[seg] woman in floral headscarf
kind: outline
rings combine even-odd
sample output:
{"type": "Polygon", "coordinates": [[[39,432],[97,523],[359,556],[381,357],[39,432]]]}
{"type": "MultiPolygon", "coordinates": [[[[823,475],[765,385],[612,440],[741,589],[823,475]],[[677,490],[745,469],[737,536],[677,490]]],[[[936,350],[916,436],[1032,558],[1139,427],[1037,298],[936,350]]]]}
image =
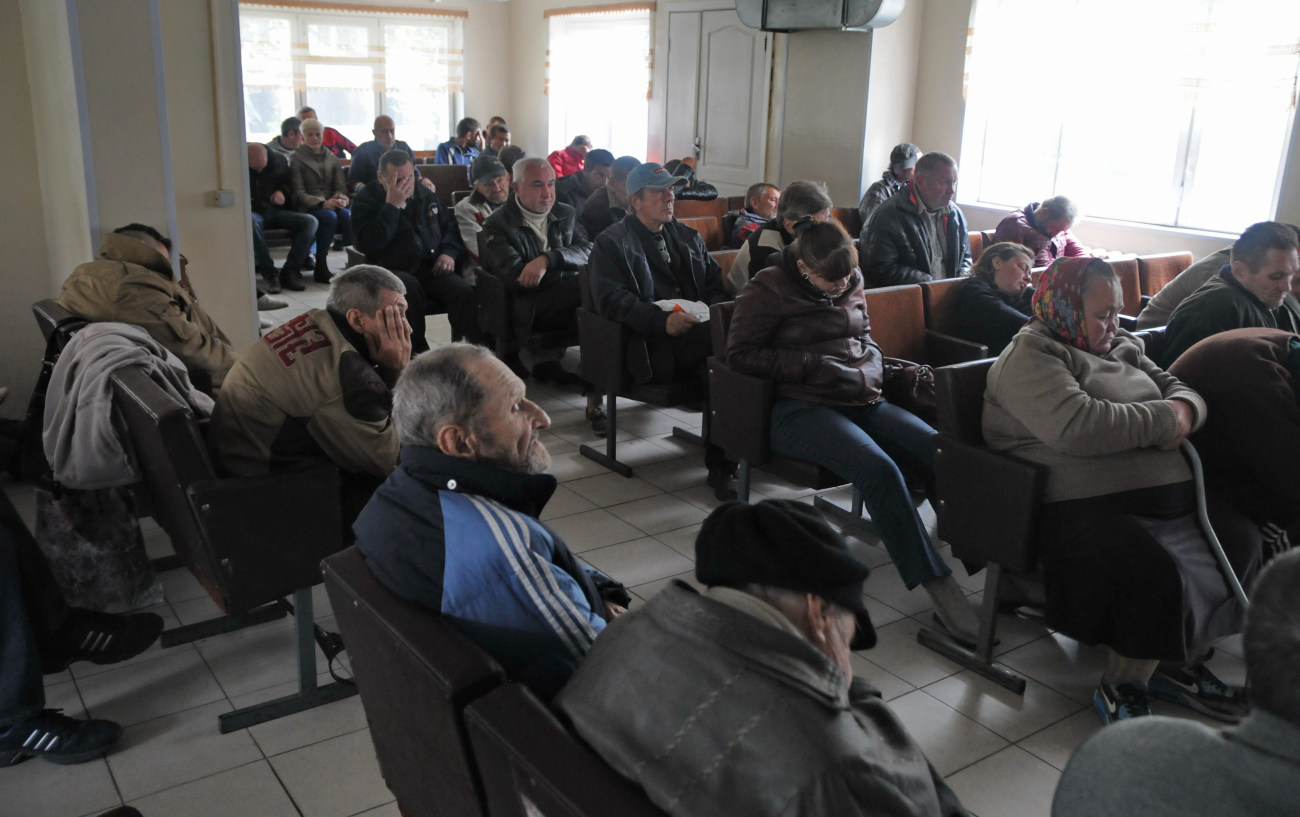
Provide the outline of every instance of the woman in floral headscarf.
{"type": "MultiPolygon", "coordinates": [[[[1226,721],[1242,715],[1241,693],[1223,684],[1205,665],[1211,641],[1239,631],[1241,615],[1196,521],[1196,497],[1189,467],[1177,447],[1204,422],[1206,408],[1200,396],[1144,356],[1142,342],[1117,326],[1123,298],[1113,268],[1097,258],[1062,258],[1046,272],[1032,302],[1032,316],[989,370],[982,427],[989,446],[1047,466],[1048,476],[1038,527],[1049,626],[1085,643],[1107,645],[1110,659],[1093,701],[1103,722],[1151,713],[1148,694],[1180,703],[1226,721]]],[[[1250,546],[1223,542],[1240,576],[1251,567],[1250,546]]]]}

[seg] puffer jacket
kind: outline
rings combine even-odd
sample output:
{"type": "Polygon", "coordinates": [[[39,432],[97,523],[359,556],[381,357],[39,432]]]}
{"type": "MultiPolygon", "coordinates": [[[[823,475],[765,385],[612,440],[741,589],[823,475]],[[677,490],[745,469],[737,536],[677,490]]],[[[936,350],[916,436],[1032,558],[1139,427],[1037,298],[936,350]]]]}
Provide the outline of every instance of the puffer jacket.
{"type": "Polygon", "coordinates": [[[335,155],[325,148],[317,155],[304,143],[295,150],[290,165],[291,184],[293,193],[292,205],[299,211],[306,212],[320,208],[324,201],[337,195],[348,196],[348,187],[344,169],[335,155]]]}
{"type": "Polygon", "coordinates": [[[575,210],[557,201],[547,215],[547,235],[550,248],[544,253],[537,236],[524,220],[517,201],[513,196],[484,221],[480,238],[483,266],[518,288],[517,280],[525,265],[543,253],[548,259],[548,269],[537,290],[548,288],[562,278],[576,274],[577,269],[587,263],[593,245],[582,226],[578,224],[575,210]]]}
{"type": "Polygon", "coordinates": [[[1008,215],[999,223],[994,236],[994,242],[1011,242],[1023,244],[1034,253],[1034,267],[1048,266],[1059,257],[1078,257],[1088,255],[1087,251],[1075,238],[1072,232],[1066,230],[1051,236],[1047,235],[1034,219],[1033,213],[1039,206],[1039,202],[1033,202],[1008,215]]]}
{"type": "Polygon", "coordinates": [[[611,623],[555,702],[577,731],[605,761],[645,790],[648,797],[669,815],[709,815],[716,817],[954,817],[968,813],[876,690],[860,677],[850,680],[804,637],[675,580],[648,602],[611,623]]]}
{"type": "Polygon", "coordinates": [[[580,153],[571,146],[551,152],[547,158],[555,172],[557,178],[568,176],[584,169],[585,165],[585,154],[580,153]]]}
{"type": "Polygon", "coordinates": [[[861,255],[864,259],[863,272],[867,286],[873,288],[916,283],[957,277],[968,274],[972,266],[967,224],[961,210],[951,203],[941,218],[945,233],[943,270],[930,269],[930,219],[912,185],[905,191],[900,191],[877,208],[860,235],[861,255]]]}
{"type": "Polygon", "coordinates": [[[862,279],[857,271],[845,292],[832,300],[799,276],[793,248],[783,250],[776,265],[761,271],[737,294],[726,353],[729,366],[739,372],[775,381],[777,395],[821,404],[857,406],[873,403],[880,398],[883,379],[883,353],[871,338],[862,279]]]}
{"type": "Polygon", "coordinates": [[[125,235],[111,234],[104,239],[98,260],[79,265],[64,283],[58,302],[63,308],[89,321],[127,323],[141,327],[155,340],[182,360],[189,371],[205,373],[213,388],[218,388],[237,359],[229,339],[199,304],[195,296],[175,280],[168,259],[150,245],[125,235]]]}

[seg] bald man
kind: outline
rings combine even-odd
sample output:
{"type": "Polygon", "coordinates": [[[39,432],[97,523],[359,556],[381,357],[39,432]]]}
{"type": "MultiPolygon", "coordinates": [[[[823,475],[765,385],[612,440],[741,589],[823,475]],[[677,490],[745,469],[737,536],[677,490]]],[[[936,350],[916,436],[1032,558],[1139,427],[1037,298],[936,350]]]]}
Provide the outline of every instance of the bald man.
{"type": "MultiPolygon", "coordinates": [[[[395,138],[395,121],[390,116],[380,115],[374,121],[372,131],[373,139],[358,146],[353,153],[353,159],[348,171],[348,187],[355,193],[366,185],[377,180],[380,157],[389,150],[399,149],[411,156],[412,164],[417,161],[413,151],[407,143],[395,138]]],[[[429,180],[421,177],[417,169],[416,177],[424,187],[432,191],[435,185],[429,180]]]]}
{"type": "Polygon", "coordinates": [[[263,277],[266,292],[273,294],[279,293],[282,287],[297,291],[305,290],[300,272],[313,243],[318,225],[314,216],[285,208],[290,192],[289,161],[282,154],[257,143],[247,143],[252,229],[256,273],[263,277]],[[263,233],[265,229],[287,229],[291,234],[292,245],[282,269],[277,270],[268,249],[263,233]]]}

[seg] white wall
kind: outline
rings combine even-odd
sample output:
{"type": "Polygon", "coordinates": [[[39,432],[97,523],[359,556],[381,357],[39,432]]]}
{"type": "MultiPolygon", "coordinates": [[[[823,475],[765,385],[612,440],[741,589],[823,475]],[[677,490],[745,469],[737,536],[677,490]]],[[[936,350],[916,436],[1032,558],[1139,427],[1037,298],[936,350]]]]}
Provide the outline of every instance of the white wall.
{"type": "Polygon", "coordinates": [[[911,141],[916,109],[915,102],[918,79],[918,57],[923,19],[923,5],[918,1],[907,4],[902,14],[890,25],[873,31],[867,87],[866,127],[862,149],[863,163],[857,199],[842,201],[846,207],[861,199],[861,194],[888,169],[890,152],[896,144],[911,141]]]}

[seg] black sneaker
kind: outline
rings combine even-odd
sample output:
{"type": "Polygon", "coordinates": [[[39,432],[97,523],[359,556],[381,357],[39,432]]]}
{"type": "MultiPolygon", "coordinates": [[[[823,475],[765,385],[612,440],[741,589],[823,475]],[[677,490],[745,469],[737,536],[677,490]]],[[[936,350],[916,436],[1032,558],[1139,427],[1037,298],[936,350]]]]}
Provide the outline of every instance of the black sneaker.
{"type": "Polygon", "coordinates": [[[313,278],[314,282],[328,285],[333,277],[333,273],[327,268],[318,268],[314,270],[313,278]]]}
{"type": "Polygon", "coordinates": [[[1120,720],[1152,715],[1146,682],[1111,684],[1104,680],[1100,682],[1094,697],[1094,706],[1104,725],[1120,720]]]}
{"type": "Polygon", "coordinates": [[[283,288],[292,291],[305,291],[306,287],[303,279],[301,275],[298,271],[286,271],[281,273],[281,283],[283,288]]]}
{"type": "Polygon", "coordinates": [[[279,294],[282,290],[279,270],[272,267],[259,270],[264,282],[267,294],[279,294]]]}
{"type": "Polygon", "coordinates": [[[62,715],[60,710],[47,709],[27,719],[11,725],[6,733],[0,733],[0,766],[15,765],[31,757],[39,756],[50,762],[63,765],[82,763],[102,756],[121,736],[122,728],[114,722],[103,720],[78,720],[62,715]]]}
{"type": "Polygon", "coordinates": [[[586,419],[591,425],[592,431],[595,436],[602,438],[606,437],[607,431],[607,414],[603,408],[599,407],[587,410],[585,415],[586,419]]]}
{"type": "Polygon", "coordinates": [[[735,473],[727,468],[718,467],[709,469],[707,480],[707,484],[713,491],[715,498],[723,502],[736,500],[738,496],[735,473]]]}
{"type": "Polygon", "coordinates": [[[73,607],[67,622],[41,648],[41,663],[45,674],[60,672],[76,661],[86,660],[98,664],[110,664],[126,660],[146,650],[159,638],[164,626],[163,618],[153,613],[117,614],[101,613],[73,607]]]}
{"type": "Polygon", "coordinates": [[[1158,667],[1149,684],[1150,696],[1183,706],[1215,719],[1228,723],[1237,723],[1247,714],[1248,708],[1244,691],[1228,686],[1204,665],[1213,650],[1203,658],[1194,664],[1183,667],[1171,667],[1164,665],[1158,667]]]}

